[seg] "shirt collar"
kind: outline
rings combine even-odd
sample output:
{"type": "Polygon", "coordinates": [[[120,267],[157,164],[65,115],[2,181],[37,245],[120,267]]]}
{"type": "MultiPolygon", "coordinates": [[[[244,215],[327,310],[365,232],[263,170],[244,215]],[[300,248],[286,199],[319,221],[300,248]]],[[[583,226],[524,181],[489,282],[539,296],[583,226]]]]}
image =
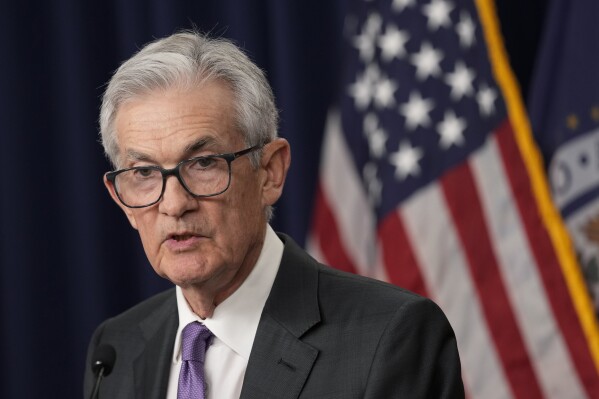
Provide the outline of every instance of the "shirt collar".
{"type": "Polygon", "coordinates": [[[198,321],[205,325],[217,338],[247,361],[249,357],[262,311],[274,282],[283,253],[284,245],[269,225],[267,225],[264,243],[260,255],[254,267],[246,279],[238,289],[224,301],[216,307],[212,317],[202,320],[191,309],[184,296],[180,287],[176,286],[176,294],[179,319],[179,324],[175,341],[175,348],[173,356],[173,362],[177,362],[180,357],[181,337],[182,329],[191,322],[198,321]]]}

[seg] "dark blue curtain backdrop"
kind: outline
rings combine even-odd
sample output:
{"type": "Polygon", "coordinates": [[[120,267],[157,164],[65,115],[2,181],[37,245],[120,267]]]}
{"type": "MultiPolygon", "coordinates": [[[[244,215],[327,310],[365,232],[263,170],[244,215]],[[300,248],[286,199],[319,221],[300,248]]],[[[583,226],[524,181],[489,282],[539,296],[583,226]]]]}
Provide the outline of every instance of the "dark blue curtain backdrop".
{"type": "MultiPolygon", "coordinates": [[[[253,1],[130,0],[96,1],[66,0],[42,1],[0,0],[0,264],[0,398],[80,398],[86,346],[95,325],[170,285],[155,276],[145,258],[137,235],[105,191],[101,177],[109,168],[97,139],[97,113],[104,85],[118,65],[149,40],[191,27],[233,39],[266,71],[273,86],[281,114],[280,134],[291,142],[293,159],[285,194],[277,207],[274,225],[303,244],[309,221],[317,175],[319,150],[327,108],[334,99],[343,62],[339,49],[347,0],[253,1]]],[[[498,3],[514,65],[525,87],[532,64],[544,1],[498,3]]]]}

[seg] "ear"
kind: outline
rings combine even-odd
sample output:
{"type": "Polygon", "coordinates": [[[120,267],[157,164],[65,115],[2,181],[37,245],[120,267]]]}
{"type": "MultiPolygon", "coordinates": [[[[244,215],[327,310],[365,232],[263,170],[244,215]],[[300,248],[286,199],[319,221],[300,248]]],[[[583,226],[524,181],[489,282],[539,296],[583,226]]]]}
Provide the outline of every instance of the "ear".
{"type": "Polygon", "coordinates": [[[284,138],[278,138],[269,143],[264,147],[261,159],[261,167],[265,172],[265,179],[262,188],[263,206],[273,205],[281,196],[284,184],[291,160],[290,147],[289,143],[284,138]]]}
{"type": "Polygon", "coordinates": [[[110,195],[113,200],[123,211],[126,215],[130,223],[134,229],[137,229],[137,225],[132,209],[125,206],[119,200],[115,190],[114,186],[111,182],[107,180],[106,175],[104,175],[103,180],[106,187],[110,195]]]}

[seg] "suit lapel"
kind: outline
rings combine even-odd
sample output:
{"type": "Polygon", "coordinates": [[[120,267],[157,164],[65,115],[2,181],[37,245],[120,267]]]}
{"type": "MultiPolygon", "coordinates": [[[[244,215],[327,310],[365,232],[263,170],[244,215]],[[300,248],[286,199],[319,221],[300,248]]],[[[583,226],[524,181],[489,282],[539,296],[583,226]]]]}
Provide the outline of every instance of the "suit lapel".
{"type": "Polygon", "coordinates": [[[145,349],[134,362],[135,382],[136,397],[142,399],[161,399],[165,397],[168,384],[174,342],[178,325],[178,319],[175,295],[173,289],[173,293],[166,302],[139,325],[145,340],[145,349]]]}
{"type": "Polygon", "coordinates": [[[315,266],[315,261],[302,251],[289,237],[281,235],[281,239],[285,242],[285,248],[278,273],[265,306],[258,328],[248,364],[241,395],[242,399],[265,398],[297,398],[301,392],[318,355],[318,350],[301,341],[301,337],[310,329],[320,322],[320,313],[318,303],[318,272],[315,266]]]}

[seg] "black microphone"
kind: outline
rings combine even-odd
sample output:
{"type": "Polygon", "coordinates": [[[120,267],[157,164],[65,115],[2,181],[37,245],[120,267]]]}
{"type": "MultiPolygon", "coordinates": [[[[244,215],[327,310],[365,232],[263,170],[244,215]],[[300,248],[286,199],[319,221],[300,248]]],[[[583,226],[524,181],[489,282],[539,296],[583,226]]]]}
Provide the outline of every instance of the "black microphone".
{"type": "Polygon", "coordinates": [[[116,360],[116,352],[113,346],[108,344],[102,344],[96,348],[92,356],[91,367],[93,372],[96,377],[96,382],[90,398],[95,399],[98,397],[100,383],[103,377],[110,375],[116,360]]]}

